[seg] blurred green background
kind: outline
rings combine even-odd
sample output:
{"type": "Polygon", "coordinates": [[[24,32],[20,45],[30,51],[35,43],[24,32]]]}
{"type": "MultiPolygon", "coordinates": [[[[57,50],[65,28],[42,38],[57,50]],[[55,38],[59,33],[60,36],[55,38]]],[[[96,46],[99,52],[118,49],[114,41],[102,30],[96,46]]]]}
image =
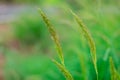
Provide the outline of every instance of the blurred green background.
{"type": "Polygon", "coordinates": [[[78,26],[69,10],[72,9],[83,21],[91,33],[96,45],[97,55],[97,64],[99,76],[99,80],[111,80],[110,70],[109,65],[109,57],[112,56],[116,70],[120,73],[120,0],[2,0],[0,3],[0,59],[0,80],[66,80],[65,78],[56,66],[56,65],[50,60],[54,58],[58,60],[57,54],[54,43],[51,39],[50,35],[38,11],[38,8],[41,8],[47,15],[54,27],[56,31],[59,36],[63,51],[65,59],[65,64],[67,68],[73,76],[74,80],[96,80],[96,76],[90,53],[89,47],[86,40],[84,38],[82,32],[79,32],[79,26],[78,26]],[[3,21],[4,18],[4,23],[3,21]]]}

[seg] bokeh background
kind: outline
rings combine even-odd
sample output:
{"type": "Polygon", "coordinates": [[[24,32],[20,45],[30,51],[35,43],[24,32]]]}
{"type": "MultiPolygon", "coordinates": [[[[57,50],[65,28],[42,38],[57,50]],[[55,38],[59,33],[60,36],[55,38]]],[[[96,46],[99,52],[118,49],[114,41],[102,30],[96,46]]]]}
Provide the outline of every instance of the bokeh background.
{"type": "Polygon", "coordinates": [[[38,11],[38,8],[41,8],[47,15],[54,27],[56,31],[59,36],[63,51],[65,59],[65,63],[67,68],[73,76],[75,80],[96,80],[96,76],[90,53],[89,47],[86,40],[84,38],[82,32],[79,32],[79,27],[75,21],[73,16],[68,9],[72,9],[83,21],[91,33],[96,45],[97,55],[97,64],[99,76],[99,80],[111,80],[109,59],[110,55],[113,59],[116,70],[120,73],[120,0],[0,0],[0,80],[66,80],[62,74],[57,67],[50,59],[55,59],[59,61],[58,58],[54,43],[51,39],[50,35],[38,11]]]}

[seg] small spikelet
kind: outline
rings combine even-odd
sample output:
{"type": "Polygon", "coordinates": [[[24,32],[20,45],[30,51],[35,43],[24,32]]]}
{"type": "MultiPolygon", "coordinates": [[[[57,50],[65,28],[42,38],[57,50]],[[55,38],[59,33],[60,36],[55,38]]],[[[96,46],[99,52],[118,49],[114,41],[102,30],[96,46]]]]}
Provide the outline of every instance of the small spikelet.
{"type": "Polygon", "coordinates": [[[88,42],[90,47],[92,59],[96,73],[97,77],[98,80],[98,74],[97,67],[96,62],[97,64],[96,53],[96,47],[92,37],[91,36],[91,35],[88,30],[86,26],[83,24],[82,20],[80,20],[78,16],[74,13],[71,11],[71,12],[75,18],[77,22],[82,30],[84,34],[84,35],[88,42]]]}
{"type": "Polygon", "coordinates": [[[120,80],[120,76],[118,72],[116,70],[111,56],[110,58],[110,62],[109,60],[110,64],[110,70],[111,76],[111,80],[120,80]]]}
{"type": "Polygon", "coordinates": [[[55,60],[52,61],[57,65],[57,66],[63,74],[65,76],[66,80],[73,80],[73,78],[71,74],[69,72],[65,67],[65,66],[59,63],[55,60]]]}
{"type": "Polygon", "coordinates": [[[42,17],[47,26],[48,29],[51,35],[53,41],[55,42],[57,51],[58,51],[58,55],[62,64],[64,65],[64,59],[62,49],[58,38],[57,34],[54,29],[52,25],[45,14],[46,13],[44,13],[39,9],[40,14],[42,17]]]}

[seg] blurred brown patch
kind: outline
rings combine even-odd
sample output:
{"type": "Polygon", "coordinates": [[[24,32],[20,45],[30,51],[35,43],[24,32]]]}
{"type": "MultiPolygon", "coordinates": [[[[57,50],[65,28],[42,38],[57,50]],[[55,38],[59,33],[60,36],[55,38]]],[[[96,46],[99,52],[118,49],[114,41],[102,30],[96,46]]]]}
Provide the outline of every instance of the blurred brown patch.
{"type": "Polygon", "coordinates": [[[0,43],[2,43],[2,47],[3,46],[10,49],[19,49],[19,41],[14,38],[12,32],[11,28],[7,25],[2,25],[4,24],[0,25],[0,43]]]}

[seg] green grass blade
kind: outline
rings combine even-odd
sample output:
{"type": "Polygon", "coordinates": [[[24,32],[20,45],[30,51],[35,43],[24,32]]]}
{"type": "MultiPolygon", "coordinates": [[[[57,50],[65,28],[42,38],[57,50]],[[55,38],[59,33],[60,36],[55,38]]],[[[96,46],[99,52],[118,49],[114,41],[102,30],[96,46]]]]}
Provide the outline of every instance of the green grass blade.
{"type": "Polygon", "coordinates": [[[98,74],[97,65],[96,52],[96,47],[92,37],[86,26],[84,25],[82,21],[76,14],[71,11],[76,20],[83,32],[85,37],[87,40],[89,44],[91,53],[92,59],[96,73],[97,77],[98,80],[98,74]]]}
{"type": "Polygon", "coordinates": [[[73,80],[73,78],[69,71],[65,68],[65,66],[59,63],[55,60],[52,61],[57,65],[57,66],[61,72],[62,72],[66,79],[67,80],[73,80]]]}
{"type": "Polygon", "coordinates": [[[111,80],[120,80],[120,75],[116,70],[111,56],[110,58],[110,62],[109,60],[110,64],[110,70],[111,76],[111,80]]]}
{"type": "Polygon", "coordinates": [[[62,64],[64,65],[64,59],[62,50],[59,39],[56,32],[53,27],[53,25],[52,25],[47,17],[44,12],[39,9],[40,14],[42,17],[47,26],[48,29],[51,35],[53,41],[55,42],[58,53],[58,55],[62,64]]]}
{"type": "Polygon", "coordinates": [[[83,79],[82,77],[83,80],[87,80],[87,76],[85,75],[87,74],[86,71],[87,73],[85,62],[82,61],[85,60],[83,54],[82,56],[79,54],[78,53],[79,61],[81,66],[81,70],[83,75],[83,79]]]}

